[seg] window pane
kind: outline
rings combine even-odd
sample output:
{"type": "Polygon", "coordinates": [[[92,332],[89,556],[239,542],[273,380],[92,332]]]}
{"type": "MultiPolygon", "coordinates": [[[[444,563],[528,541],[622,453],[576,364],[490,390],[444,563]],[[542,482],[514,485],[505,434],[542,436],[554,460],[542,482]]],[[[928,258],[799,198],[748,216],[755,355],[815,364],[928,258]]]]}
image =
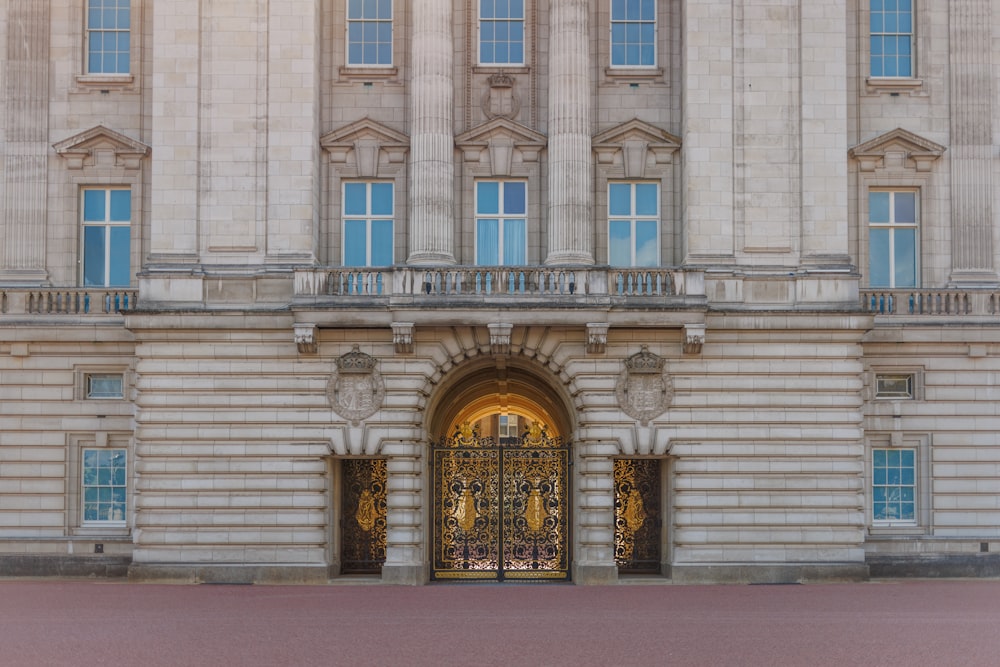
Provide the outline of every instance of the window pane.
{"type": "Polygon", "coordinates": [[[494,181],[482,181],[477,183],[477,214],[499,214],[499,183],[494,181]]]}
{"type": "Polygon", "coordinates": [[[348,19],[358,19],[362,18],[363,4],[362,0],[349,0],[348,5],[348,19]]]}
{"type": "Polygon", "coordinates": [[[131,195],[130,190],[112,190],[110,193],[110,220],[118,222],[126,222],[130,220],[131,195]]]}
{"type": "Polygon", "coordinates": [[[105,231],[103,227],[91,226],[84,226],[83,280],[85,286],[103,286],[105,281],[105,231]]]}
{"type": "Polygon", "coordinates": [[[109,285],[116,286],[127,286],[131,282],[130,259],[130,228],[126,226],[116,226],[110,228],[110,256],[109,260],[110,266],[109,285]]]}
{"type": "Polygon", "coordinates": [[[636,214],[646,216],[654,216],[658,215],[657,204],[657,184],[635,184],[636,196],[636,214]]]}
{"type": "Polygon", "coordinates": [[[615,21],[625,20],[625,12],[626,4],[625,0],[612,0],[611,13],[611,19],[615,21]]]}
{"type": "Polygon", "coordinates": [[[896,192],[894,198],[895,202],[895,221],[902,223],[915,223],[915,192],[896,192]]]}
{"type": "Polygon", "coordinates": [[[391,19],[392,15],[392,5],[391,0],[378,0],[378,19],[391,19]]]}
{"type": "Polygon", "coordinates": [[[503,227],[504,231],[504,264],[518,266],[526,264],[525,251],[526,253],[525,220],[506,220],[503,227]]]}
{"type": "Polygon", "coordinates": [[[525,191],[525,183],[521,182],[508,182],[504,184],[504,204],[503,213],[509,215],[517,215],[526,213],[525,191]]]}
{"type": "Polygon", "coordinates": [[[99,221],[103,222],[105,219],[105,191],[101,190],[88,190],[84,192],[84,221],[99,221]]]}
{"type": "Polygon", "coordinates": [[[344,211],[345,215],[364,215],[367,213],[366,190],[366,183],[346,183],[344,187],[344,211]]]}
{"type": "Polygon", "coordinates": [[[636,221],[636,253],[635,265],[642,267],[654,267],[658,265],[657,230],[657,223],[652,221],[636,221]]]}
{"type": "Polygon", "coordinates": [[[631,265],[631,227],[629,221],[619,220],[611,220],[609,223],[609,263],[611,266],[624,267],[631,265]]]}
{"type": "Polygon", "coordinates": [[[481,265],[494,266],[499,265],[499,243],[498,221],[495,219],[481,219],[477,221],[477,264],[481,265]]]}
{"type": "Polygon", "coordinates": [[[371,214],[391,216],[393,213],[393,183],[371,183],[371,214]]]}
{"type": "Polygon", "coordinates": [[[372,246],[371,253],[371,266],[390,266],[393,262],[393,222],[390,220],[373,220],[371,224],[372,228],[371,239],[372,246]]]}
{"type": "Polygon", "coordinates": [[[869,192],[869,221],[873,223],[885,223],[889,222],[890,198],[890,192],[869,192]]]}
{"type": "Polygon", "coordinates": [[[616,216],[631,215],[631,185],[622,183],[613,183],[609,185],[609,215],[616,216]]]}
{"type": "Polygon", "coordinates": [[[895,262],[894,287],[916,287],[916,265],[915,229],[896,229],[894,238],[895,244],[895,262]]]}
{"type": "Polygon", "coordinates": [[[364,220],[345,220],[344,225],[344,266],[365,266],[367,263],[367,226],[364,220]]]}

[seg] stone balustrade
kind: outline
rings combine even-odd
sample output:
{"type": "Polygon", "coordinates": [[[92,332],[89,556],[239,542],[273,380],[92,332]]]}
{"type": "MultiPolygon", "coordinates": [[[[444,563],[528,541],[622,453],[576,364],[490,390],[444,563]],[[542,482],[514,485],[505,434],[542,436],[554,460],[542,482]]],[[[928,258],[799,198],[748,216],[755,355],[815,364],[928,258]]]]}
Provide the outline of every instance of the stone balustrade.
{"type": "Polygon", "coordinates": [[[71,315],[78,316],[91,315],[98,316],[111,315],[135,309],[138,303],[138,290],[126,288],[96,288],[0,288],[0,316],[35,315],[71,315]]]}
{"type": "Polygon", "coordinates": [[[870,289],[861,291],[861,306],[863,311],[880,316],[936,316],[959,317],[989,316],[1000,314],[1000,291],[990,289],[924,288],[911,288],[909,289],[870,289]]]}

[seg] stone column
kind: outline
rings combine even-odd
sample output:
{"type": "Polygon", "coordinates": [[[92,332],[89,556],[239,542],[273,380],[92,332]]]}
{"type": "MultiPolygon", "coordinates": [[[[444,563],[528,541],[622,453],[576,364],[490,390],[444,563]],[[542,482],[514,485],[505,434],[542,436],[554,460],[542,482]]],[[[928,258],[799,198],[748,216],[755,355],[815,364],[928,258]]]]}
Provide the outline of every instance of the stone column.
{"type": "Polygon", "coordinates": [[[413,0],[407,7],[413,18],[411,41],[411,61],[412,75],[409,86],[411,127],[410,131],[409,218],[410,251],[407,263],[421,265],[454,264],[454,163],[453,12],[451,0],[413,0]]]}
{"type": "Polygon", "coordinates": [[[587,0],[553,0],[550,4],[549,29],[548,198],[548,253],[545,264],[593,264],[593,232],[592,225],[593,193],[591,137],[591,98],[589,38],[589,4],[587,0]]]}
{"type": "Polygon", "coordinates": [[[387,548],[386,561],[382,569],[382,580],[387,583],[415,585],[426,583],[428,576],[428,569],[425,552],[425,533],[430,534],[429,526],[425,532],[423,517],[422,468],[421,443],[398,443],[384,445],[381,452],[387,456],[387,548]]]}
{"type": "Polygon", "coordinates": [[[996,283],[997,275],[994,263],[993,160],[992,103],[993,97],[991,0],[952,0],[948,3],[951,52],[949,62],[949,87],[952,95],[949,157],[951,166],[952,281],[958,283],[996,283]]]}
{"type": "Polygon", "coordinates": [[[573,563],[573,579],[577,584],[608,584],[617,582],[618,572],[614,556],[615,523],[614,510],[614,457],[618,452],[618,445],[610,442],[593,443],[576,443],[578,472],[579,476],[575,481],[578,491],[578,516],[576,522],[576,541],[578,545],[573,563]]]}
{"type": "Polygon", "coordinates": [[[0,136],[0,156],[3,172],[0,190],[0,282],[20,284],[38,284],[46,281],[47,165],[51,147],[48,141],[50,10],[50,0],[10,0],[7,6],[6,33],[2,77],[3,111],[0,136]]]}

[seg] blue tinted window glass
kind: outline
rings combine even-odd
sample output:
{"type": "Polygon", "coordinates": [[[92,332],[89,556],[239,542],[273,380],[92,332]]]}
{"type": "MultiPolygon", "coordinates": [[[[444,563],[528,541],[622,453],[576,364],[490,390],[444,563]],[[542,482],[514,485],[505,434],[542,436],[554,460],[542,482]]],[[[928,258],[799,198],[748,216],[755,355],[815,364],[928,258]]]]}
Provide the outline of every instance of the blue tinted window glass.
{"type": "Polygon", "coordinates": [[[494,62],[493,50],[492,43],[482,41],[480,47],[480,61],[484,63],[490,63],[494,62]]]}
{"type": "Polygon", "coordinates": [[[367,214],[366,188],[366,184],[362,183],[347,183],[344,187],[344,209],[345,215],[363,215],[367,214]]]}
{"type": "Polygon", "coordinates": [[[378,0],[378,18],[386,20],[391,19],[392,15],[392,5],[391,0],[378,0]]]}
{"type": "Polygon", "coordinates": [[[884,466],[886,458],[885,455],[885,450],[879,450],[873,450],[873,464],[876,466],[884,466]]]}
{"type": "Polygon", "coordinates": [[[524,61],[523,52],[523,46],[519,43],[514,43],[510,44],[509,49],[509,57],[511,63],[520,63],[524,61]]]}
{"type": "Polygon", "coordinates": [[[509,55],[509,45],[506,43],[496,43],[494,46],[494,57],[492,62],[497,63],[506,63],[511,62],[509,55]]]}
{"type": "Polygon", "coordinates": [[[657,186],[654,184],[635,184],[636,198],[636,214],[646,216],[654,216],[658,214],[657,205],[657,186]]]}
{"type": "Polygon", "coordinates": [[[482,41],[487,42],[492,42],[494,39],[494,22],[484,22],[482,26],[480,35],[482,41]]]}
{"type": "Polygon", "coordinates": [[[648,21],[655,21],[655,0],[641,0],[641,20],[648,21]]]}
{"type": "Polygon", "coordinates": [[[378,24],[374,22],[363,23],[363,40],[367,43],[377,42],[378,33],[378,24]]]}
{"type": "Polygon", "coordinates": [[[371,266],[390,266],[393,262],[393,222],[390,220],[373,220],[372,225],[371,242],[372,246],[371,251],[371,266]]]}
{"type": "Polygon", "coordinates": [[[371,211],[372,215],[383,215],[388,216],[393,214],[393,184],[389,183],[371,183],[371,211]]]}
{"type": "Polygon", "coordinates": [[[85,286],[103,286],[105,281],[105,232],[104,227],[90,226],[84,226],[83,278],[85,286]]]}
{"type": "Polygon", "coordinates": [[[613,183],[609,185],[609,215],[616,216],[631,215],[631,185],[622,183],[613,183]]]}
{"type": "Polygon", "coordinates": [[[486,18],[493,18],[496,16],[494,6],[495,3],[494,0],[481,0],[480,5],[480,16],[485,19],[486,18]]]}
{"type": "Polygon", "coordinates": [[[516,43],[523,42],[523,22],[511,22],[509,25],[509,39],[513,42],[512,47],[516,45],[516,43]]]}
{"type": "Polygon", "coordinates": [[[915,450],[903,450],[901,453],[901,465],[912,468],[915,464],[915,450]]]}
{"type": "Polygon", "coordinates": [[[374,43],[365,43],[363,50],[363,62],[366,64],[374,64],[377,62],[378,46],[374,43]]]}
{"type": "Polygon", "coordinates": [[[492,181],[483,181],[477,183],[477,214],[499,214],[499,183],[492,181]]]}
{"type": "Polygon", "coordinates": [[[500,41],[509,41],[508,28],[509,25],[508,22],[497,22],[494,27],[495,40],[500,41]]]}
{"type": "Polygon", "coordinates": [[[889,264],[889,237],[890,231],[886,229],[871,229],[869,235],[869,285],[875,287],[890,287],[889,264]]]}
{"type": "Polygon", "coordinates": [[[874,223],[888,223],[890,219],[890,199],[891,193],[887,192],[869,192],[869,222],[874,223]]]}
{"type": "Polygon", "coordinates": [[[499,234],[498,221],[494,219],[481,219],[477,221],[477,263],[481,265],[494,266],[499,265],[499,234]]]}
{"type": "Polygon", "coordinates": [[[130,57],[128,53],[123,53],[118,55],[116,67],[116,72],[121,73],[128,73],[130,70],[130,57]]]}
{"type": "Polygon", "coordinates": [[[641,33],[641,26],[637,23],[626,24],[626,41],[630,44],[636,44],[640,41],[641,33]]]}
{"type": "Polygon", "coordinates": [[[885,467],[875,467],[873,471],[873,484],[879,484],[884,485],[886,482],[886,471],[885,467]]]}
{"type": "Polygon", "coordinates": [[[894,287],[916,287],[916,262],[915,229],[896,229],[894,237],[894,256],[895,264],[894,287]]]}
{"type": "Polygon", "coordinates": [[[367,263],[367,227],[365,221],[361,220],[344,220],[344,239],[343,243],[344,251],[344,266],[365,266],[367,263]]]}
{"type": "Polygon", "coordinates": [[[495,16],[498,18],[506,18],[510,16],[509,0],[494,0],[495,12],[495,16]]]}
{"type": "Polygon", "coordinates": [[[916,221],[915,214],[915,193],[911,192],[897,192],[894,197],[895,211],[894,221],[901,223],[913,223],[916,221]]]}
{"type": "Polygon", "coordinates": [[[100,29],[104,27],[102,20],[103,15],[99,5],[92,2],[88,11],[88,27],[91,29],[100,29]]]}
{"type": "Polygon", "coordinates": [[[509,12],[509,16],[513,18],[522,19],[524,18],[524,4],[523,0],[510,0],[509,5],[510,9],[509,12]]]}
{"type": "Polygon", "coordinates": [[[126,222],[130,220],[131,204],[131,195],[130,190],[112,190],[110,193],[110,220],[118,222],[126,222]]]}
{"type": "Polygon", "coordinates": [[[631,226],[629,221],[617,220],[611,220],[609,223],[609,264],[612,266],[623,267],[631,265],[631,226]]]}
{"type": "Polygon", "coordinates": [[[526,242],[525,229],[526,225],[524,220],[506,220],[503,225],[504,235],[504,242],[503,247],[504,253],[503,264],[508,265],[516,266],[526,264],[526,242]]]}
{"type": "Polygon", "coordinates": [[[641,4],[639,0],[627,0],[626,5],[626,14],[628,20],[639,20],[640,16],[640,8],[641,4]]]}
{"type": "Polygon", "coordinates": [[[883,32],[883,14],[880,12],[872,12],[870,15],[870,34],[879,33],[883,32]]]}
{"type": "Polygon", "coordinates": [[[524,214],[526,210],[525,183],[521,182],[509,182],[504,184],[504,206],[503,210],[504,214],[513,215],[524,214]]]}
{"type": "Polygon", "coordinates": [[[625,12],[626,8],[626,4],[625,0],[612,0],[611,11],[611,17],[612,21],[617,21],[624,20],[626,16],[625,12]]]}
{"type": "Polygon", "coordinates": [[[105,221],[105,191],[101,190],[88,190],[84,192],[84,221],[105,221]]]}
{"type": "Polygon", "coordinates": [[[362,13],[364,4],[362,0],[349,0],[348,5],[348,19],[360,19],[363,15],[362,13]]]}
{"type": "Polygon", "coordinates": [[[127,286],[131,282],[130,259],[130,228],[126,226],[115,226],[110,229],[110,253],[109,262],[110,266],[109,285],[116,286],[127,286]]]}
{"type": "Polygon", "coordinates": [[[657,228],[657,223],[652,221],[637,221],[635,226],[636,230],[636,241],[635,266],[646,267],[654,267],[658,265],[657,228]]]}

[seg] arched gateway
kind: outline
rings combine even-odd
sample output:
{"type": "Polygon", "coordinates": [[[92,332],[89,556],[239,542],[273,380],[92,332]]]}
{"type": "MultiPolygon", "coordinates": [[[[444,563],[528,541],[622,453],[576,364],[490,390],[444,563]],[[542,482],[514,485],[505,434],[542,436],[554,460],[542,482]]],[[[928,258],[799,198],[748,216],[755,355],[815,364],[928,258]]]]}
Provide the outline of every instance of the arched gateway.
{"type": "Polygon", "coordinates": [[[438,580],[568,580],[571,556],[570,525],[571,495],[569,435],[574,421],[561,389],[529,364],[500,365],[491,359],[456,370],[453,381],[441,387],[428,411],[428,430],[432,435],[432,531],[431,578],[438,580]]]}

